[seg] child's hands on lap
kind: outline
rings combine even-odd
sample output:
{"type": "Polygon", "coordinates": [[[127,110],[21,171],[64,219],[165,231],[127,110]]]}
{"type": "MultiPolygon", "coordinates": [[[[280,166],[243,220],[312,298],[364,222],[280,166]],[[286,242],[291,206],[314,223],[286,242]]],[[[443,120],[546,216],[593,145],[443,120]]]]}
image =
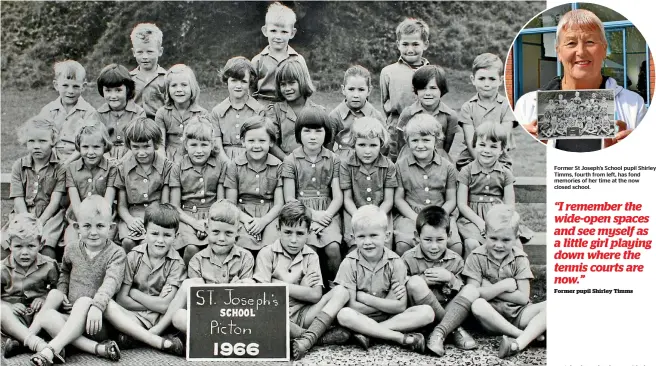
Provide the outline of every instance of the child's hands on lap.
{"type": "Polygon", "coordinates": [[[439,283],[450,282],[452,273],[444,268],[436,267],[433,268],[429,268],[425,270],[424,274],[426,278],[430,280],[434,284],[439,283]]]}
{"type": "Polygon", "coordinates": [[[252,218],[252,222],[251,220],[246,226],[246,228],[251,235],[255,236],[259,236],[263,230],[264,226],[261,219],[259,218],[252,218]]]}
{"type": "Polygon", "coordinates": [[[27,309],[27,307],[21,303],[16,303],[11,305],[14,315],[21,316],[25,315],[25,313],[27,309]]]}
{"type": "Polygon", "coordinates": [[[38,312],[41,308],[44,302],[44,299],[39,297],[34,299],[31,304],[30,307],[34,313],[38,312]]]}
{"type": "Polygon", "coordinates": [[[87,316],[86,328],[86,332],[90,335],[94,335],[99,332],[102,327],[102,317],[103,315],[101,310],[97,306],[92,305],[89,309],[87,316]]]}
{"type": "Polygon", "coordinates": [[[333,216],[328,213],[329,212],[323,211],[313,211],[312,218],[313,221],[316,222],[324,227],[328,226],[331,223],[333,216]]]}
{"type": "Polygon", "coordinates": [[[72,310],[73,304],[71,303],[70,302],[66,295],[64,295],[64,297],[62,301],[62,310],[66,311],[64,312],[69,312],[72,310]]]}
{"type": "Polygon", "coordinates": [[[191,226],[194,230],[203,232],[207,230],[206,229],[205,222],[201,220],[194,220],[194,221],[191,226]]]}
{"type": "Polygon", "coordinates": [[[130,222],[126,223],[129,230],[136,233],[141,233],[145,232],[143,222],[144,221],[140,218],[133,218],[130,222]]]}
{"type": "Polygon", "coordinates": [[[319,235],[325,228],[325,226],[322,226],[320,223],[316,222],[312,222],[310,226],[310,231],[317,235],[319,235]]]}

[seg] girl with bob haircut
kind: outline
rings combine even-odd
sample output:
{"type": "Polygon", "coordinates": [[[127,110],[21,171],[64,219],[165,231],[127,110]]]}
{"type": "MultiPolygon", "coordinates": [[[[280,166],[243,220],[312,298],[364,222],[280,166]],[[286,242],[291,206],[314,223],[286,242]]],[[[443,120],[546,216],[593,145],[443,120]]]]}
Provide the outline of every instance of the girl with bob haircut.
{"type": "Polygon", "coordinates": [[[97,80],[97,86],[99,94],[105,99],[106,103],[101,106],[97,111],[101,121],[106,127],[113,145],[110,155],[112,158],[119,159],[123,157],[129,150],[126,144],[125,129],[130,122],[140,117],[146,117],[145,111],[134,102],[135,92],[135,84],[130,75],[128,69],[121,65],[115,64],[110,64],[102,69],[97,80]]]}
{"type": "MultiPolygon", "coordinates": [[[[296,140],[295,133],[295,128],[298,117],[303,109],[307,107],[319,108],[325,110],[325,108],[315,103],[308,99],[315,90],[309,74],[302,63],[297,60],[291,59],[287,59],[278,66],[275,76],[276,88],[277,97],[284,101],[269,105],[267,111],[267,115],[274,123],[277,130],[277,137],[271,151],[273,155],[282,160],[295,149],[299,147],[300,143],[296,140]]],[[[331,140],[325,142],[328,146],[333,143],[332,138],[333,133],[331,131],[331,140]]]]}
{"type": "Polygon", "coordinates": [[[155,121],[161,130],[164,141],[163,144],[167,158],[174,162],[179,162],[184,154],[183,141],[183,130],[186,124],[194,117],[207,114],[207,110],[202,107],[197,103],[200,92],[200,88],[194,73],[191,68],[183,64],[176,64],[167,71],[165,78],[165,85],[166,89],[165,104],[157,110],[155,117],[155,121]]]}

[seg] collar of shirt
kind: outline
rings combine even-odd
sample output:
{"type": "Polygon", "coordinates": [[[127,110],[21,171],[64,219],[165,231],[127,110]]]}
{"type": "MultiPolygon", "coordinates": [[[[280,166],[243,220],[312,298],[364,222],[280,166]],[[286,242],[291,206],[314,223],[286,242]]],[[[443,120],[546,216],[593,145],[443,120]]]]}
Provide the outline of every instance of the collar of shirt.
{"type": "Polygon", "coordinates": [[[375,273],[386,266],[390,262],[395,259],[401,258],[395,253],[384,247],[383,253],[381,258],[372,269],[371,263],[362,257],[360,253],[357,249],[348,254],[347,257],[355,260],[357,264],[375,273]]]}
{"type": "MultiPolygon", "coordinates": [[[[94,108],[80,96],[78,100],[72,110],[88,111],[94,108]]],[[[65,113],[66,110],[61,101],[61,97],[58,97],[55,101],[49,103],[47,109],[50,111],[59,110],[65,113]]]]}
{"type": "Polygon", "coordinates": [[[35,261],[30,267],[26,269],[16,264],[12,255],[11,254],[6,258],[2,262],[2,266],[9,268],[25,276],[28,276],[33,273],[39,268],[45,264],[55,261],[47,257],[44,256],[39,253],[38,252],[35,261]]]}
{"type": "MultiPolygon", "coordinates": [[[[471,163],[472,165],[471,174],[487,173],[477,160],[475,160],[471,163]]],[[[503,167],[499,161],[498,161],[490,168],[489,172],[496,170],[496,171],[503,172],[503,167]]]]}
{"type": "Polygon", "coordinates": [[[304,245],[300,252],[293,258],[291,256],[283,247],[279,239],[272,244],[271,250],[276,253],[281,254],[287,257],[292,260],[290,266],[300,263],[305,256],[315,254],[315,253],[308,245],[304,245]]]}
{"type": "MultiPolygon", "coordinates": [[[[85,167],[84,162],[82,157],[79,158],[72,163],[73,165],[73,169],[77,171],[81,170],[85,167]]],[[[100,162],[97,167],[98,167],[106,171],[109,169],[109,164],[106,158],[102,157],[100,162]]]]}
{"type": "MultiPolygon", "coordinates": [[[[216,110],[220,117],[224,117],[228,110],[232,108],[239,111],[233,107],[231,103],[229,98],[225,98],[220,104],[216,106],[216,110]]],[[[259,111],[262,107],[253,97],[249,97],[245,103],[245,107],[247,107],[254,111],[259,111]]]]}
{"type": "MultiPolygon", "coordinates": [[[[31,155],[29,155],[21,158],[21,163],[22,167],[27,168],[33,168],[33,160],[31,155]]],[[[47,165],[53,164],[57,164],[59,161],[53,149],[53,151],[51,151],[51,153],[49,161],[47,165]]]]}
{"type": "MultiPolygon", "coordinates": [[[[182,160],[180,164],[180,169],[183,170],[187,170],[191,169],[195,167],[191,161],[188,155],[185,155],[182,160]]],[[[205,164],[215,167],[217,166],[217,160],[216,156],[212,154],[208,159],[205,164]]]]}
{"type": "MultiPolygon", "coordinates": [[[[315,163],[306,158],[308,157],[307,156],[304,151],[302,146],[296,148],[292,153],[295,159],[305,159],[309,161],[310,162],[315,163]]],[[[321,151],[319,154],[319,157],[324,158],[329,158],[331,157],[330,153],[326,148],[322,146],[321,151]]]]}
{"type": "MultiPolygon", "coordinates": [[[[482,108],[483,108],[487,110],[489,106],[484,105],[480,103],[480,99],[481,99],[478,93],[468,100],[468,102],[475,102],[482,108]]],[[[497,93],[497,98],[496,96],[495,100],[498,104],[498,105],[502,105],[506,99],[502,97],[500,93],[497,93]]],[[[497,106],[497,105],[493,105],[493,108],[497,106]]]]}
{"type": "MultiPolygon", "coordinates": [[[[204,111],[202,107],[196,102],[194,102],[188,107],[188,111],[194,113],[199,113],[204,111]]],[[[175,108],[174,104],[171,102],[170,104],[166,104],[164,105],[165,109],[170,110],[174,110],[175,108]]]]}
{"type": "MultiPolygon", "coordinates": [[[[134,113],[138,113],[138,107],[136,103],[131,99],[132,100],[128,100],[126,106],[124,110],[130,112],[134,113]]],[[[107,103],[104,104],[97,109],[98,113],[106,113],[112,111],[112,110],[107,103]]]]}
{"type": "MultiPolygon", "coordinates": [[[[163,173],[165,158],[161,157],[156,151],[154,155],[154,159],[152,165],[160,175],[163,173]]],[[[134,156],[135,155],[129,154],[130,156],[124,161],[125,167],[127,172],[129,172],[136,168],[139,165],[134,156]]]]}
{"type": "MultiPolygon", "coordinates": [[[[345,101],[344,101],[337,106],[337,111],[341,119],[344,120],[351,114],[356,115],[354,111],[350,109],[345,101]]],[[[363,107],[359,111],[363,113],[365,116],[370,117],[373,115],[374,109],[372,105],[367,101],[363,107]]]]}
{"type": "Polygon", "coordinates": [[[209,259],[210,263],[221,266],[226,264],[230,262],[235,256],[241,257],[243,253],[237,245],[233,244],[232,248],[221,264],[217,260],[217,256],[213,254],[212,250],[210,246],[203,250],[199,253],[201,257],[209,259]]]}
{"type": "MultiPolygon", "coordinates": [[[[414,164],[419,165],[413,153],[406,155],[405,159],[407,159],[408,165],[412,165],[414,164]]],[[[434,152],[433,154],[433,158],[430,163],[436,163],[434,164],[441,165],[442,163],[442,157],[438,154],[434,152]]]]}
{"type": "Polygon", "coordinates": [[[430,63],[426,58],[422,57],[421,60],[421,65],[417,66],[413,66],[408,64],[402,57],[399,57],[398,62],[400,64],[402,64],[414,70],[418,69],[419,67],[429,65],[430,63]]]}
{"type": "MultiPolygon", "coordinates": [[[[290,120],[295,122],[297,120],[297,116],[293,110],[286,101],[279,103],[279,107],[281,111],[285,113],[286,117],[290,120]]],[[[309,107],[314,108],[323,108],[323,107],[319,105],[308,99],[307,98],[305,106],[303,108],[309,107]]]]}
{"type": "Polygon", "coordinates": [[[486,245],[482,245],[474,250],[471,254],[480,255],[484,256],[487,261],[491,262],[500,268],[505,266],[511,263],[517,259],[515,258],[522,257],[528,257],[520,248],[516,247],[512,247],[510,252],[500,263],[488,255],[488,250],[486,245]]]}
{"type": "MultiPolygon", "coordinates": [[[[251,170],[255,171],[245,155],[247,154],[239,154],[238,156],[234,158],[234,161],[236,165],[241,165],[239,166],[247,165],[251,170]]],[[[274,156],[270,154],[268,154],[265,164],[269,166],[276,166],[280,165],[280,160],[279,160],[274,156]]]]}
{"type": "Polygon", "coordinates": [[[169,249],[165,256],[165,260],[160,263],[156,268],[152,265],[147,249],[147,244],[142,244],[132,249],[132,250],[137,252],[142,253],[142,260],[144,264],[145,264],[150,268],[151,272],[156,270],[166,263],[167,260],[176,260],[179,256],[179,255],[172,246],[169,249]]]}
{"type": "MultiPolygon", "coordinates": [[[[140,69],[139,65],[138,67],[137,67],[131,71],[130,70],[130,75],[140,80],[144,80],[146,79],[141,78],[140,69]]],[[[159,65],[157,67],[157,76],[156,76],[147,82],[149,83],[160,75],[166,75],[167,72],[168,71],[159,65]]]]}
{"type": "Polygon", "coordinates": [[[429,112],[425,110],[419,101],[416,101],[408,107],[411,114],[413,116],[420,113],[427,113],[436,116],[441,113],[447,114],[451,115],[456,113],[452,109],[440,100],[437,108],[433,112],[429,112]]]}
{"type": "MultiPolygon", "coordinates": [[[[387,168],[389,167],[389,163],[387,159],[381,154],[379,153],[378,157],[376,159],[372,164],[372,167],[387,168]]],[[[352,166],[361,167],[363,166],[361,162],[357,157],[357,154],[353,153],[354,154],[349,154],[347,162],[347,164],[352,166]]]]}
{"type": "MultiPolygon", "coordinates": [[[[294,55],[299,55],[289,44],[287,47],[287,53],[288,57],[294,55]]],[[[262,55],[270,55],[270,48],[268,45],[259,53],[262,55]]]]}

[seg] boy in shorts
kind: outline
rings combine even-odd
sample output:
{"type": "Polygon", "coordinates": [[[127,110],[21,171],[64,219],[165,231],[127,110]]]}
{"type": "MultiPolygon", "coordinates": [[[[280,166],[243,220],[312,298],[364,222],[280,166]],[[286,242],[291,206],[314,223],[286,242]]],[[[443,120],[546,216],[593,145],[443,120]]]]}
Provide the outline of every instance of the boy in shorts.
{"type": "Polygon", "coordinates": [[[378,206],[366,205],[359,208],[352,218],[352,223],[357,250],[350,252],[340,266],[335,283],[347,288],[350,295],[348,305],[340,310],[337,317],[339,324],[355,332],[354,339],[363,348],[368,350],[371,337],[394,342],[416,352],[423,353],[425,349],[424,335],[417,333],[403,333],[421,328],[434,320],[434,311],[427,305],[418,305],[407,308],[407,294],[406,290],[407,268],[399,256],[391,250],[384,247],[391,234],[388,230],[388,217],[378,206]]]}
{"type": "MultiPolygon", "coordinates": [[[[4,352],[4,357],[8,358],[22,352],[24,340],[30,335],[27,327],[32,323],[33,314],[39,311],[46,297],[48,290],[56,286],[60,274],[55,260],[38,253],[42,246],[41,237],[42,227],[38,220],[30,213],[23,213],[17,215],[13,218],[4,234],[9,243],[10,255],[2,260],[1,275],[2,292],[1,297],[2,310],[0,323],[2,334],[6,336],[3,348],[4,352]]],[[[42,344],[46,343],[41,340],[42,344]]]]}
{"type": "Polygon", "coordinates": [[[313,249],[306,245],[312,221],[310,212],[300,201],[294,200],[284,205],[280,212],[279,221],[280,239],[262,249],[257,256],[256,267],[253,278],[258,283],[287,283],[289,292],[289,311],[291,335],[294,339],[292,345],[293,358],[297,360],[303,357],[317,342],[327,330],[336,317],[338,312],[345,306],[349,299],[349,292],[343,286],[336,286],[322,296],[323,283],[319,261],[319,257],[313,249]]]}
{"type": "Polygon", "coordinates": [[[264,106],[277,102],[281,102],[276,93],[275,77],[276,69],[281,62],[287,59],[298,60],[304,67],[308,75],[309,75],[304,57],[298,53],[288,44],[289,40],[294,38],[297,30],[294,26],[296,22],[296,16],[292,9],[285,6],[278,2],[269,5],[265,20],[265,24],[261,29],[262,33],[268,40],[269,45],[257,55],[253,58],[251,62],[256,71],[257,84],[253,97],[264,106]]]}
{"type": "Polygon", "coordinates": [[[476,341],[460,326],[468,316],[473,301],[479,297],[478,291],[473,285],[464,285],[461,277],[461,273],[464,267],[464,262],[460,256],[446,247],[450,230],[450,217],[443,208],[436,206],[427,206],[417,215],[415,237],[416,245],[411,249],[405,252],[402,257],[408,269],[409,278],[406,287],[411,304],[425,304],[430,306],[435,314],[436,324],[427,341],[427,347],[438,356],[445,355],[444,342],[445,338],[451,334],[456,347],[460,349],[470,350],[477,347],[476,341]]]}
{"type": "Polygon", "coordinates": [[[139,66],[131,71],[130,74],[135,83],[135,93],[134,102],[145,110],[146,116],[154,121],[157,110],[164,105],[166,93],[166,87],[165,83],[166,69],[162,68],[158,63],[158,58],[162,56],[163,52],[162,42],[163,40],[163,35],[161,31],[155,24],[147,23],[141,23],[134,28],[130,36],[132,44],[132,49],[133,55],[139,66]]]}
{"type": "Polygon", "coordinates": [[[517,245],[520,217],[511,206],[500,204],[489,209],[486,218],[486,243],[473,251],[467,259],[462,275],[467,278],[467,284],[478,288],[480,297],[473,302],[471,309],[473,314],[487,330],[496,333],[501,333],[503,337],[499,347],[498,356],[504,358],[518,353],[527,347],[529,343],[536,339],[542,342],[546,328],[546,301],[536,304],[530,302],[530,285],[529,280],[533,278],[528,257],[517,245]]]}

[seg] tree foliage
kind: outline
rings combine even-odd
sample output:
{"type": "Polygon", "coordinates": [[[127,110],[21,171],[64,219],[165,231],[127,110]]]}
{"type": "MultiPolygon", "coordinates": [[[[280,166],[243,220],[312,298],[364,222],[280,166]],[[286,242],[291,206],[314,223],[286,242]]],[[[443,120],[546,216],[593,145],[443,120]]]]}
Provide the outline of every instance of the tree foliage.
{"type": "MultiPolygon", "coordinates": [[[[187,64],[196,71],[199,81],[206,86],[215,86],[220,82],[218,71],[230,57],[241,55],[251,58],[268,44],[260,31],[269,2],[127,2],[88,1],[84,2],[33,2],[1,1],[0,5],[2,26],[2,86],[35,87],[49,84],[53,74],[52,63],[70,58],[79,60],[86,66],[89,79],[93,80],[102,66],[114,62],[134,67],[129,37],[132,27],[141,22],[155,22],[164,32],[164,54],[159,63],[166,67],[179,62],[187,64]]],[[[474,57],[481,52],[493,52],[504,58],[515,35],[527,21],[545,7],[545,2],[340,2],[285,2],[297,12],[298,33],[291,43],[307,60],[314,79],[320,88],[333,88],[340,85],[344,70],[351,64],[361,64],[377,76],[383,67],[398,58],[394,32],[396,25],[406,16],[423,18],[431,28],[430,44],[426,57],[432,62],[456,69],[468,69],[474,57]]]]}

